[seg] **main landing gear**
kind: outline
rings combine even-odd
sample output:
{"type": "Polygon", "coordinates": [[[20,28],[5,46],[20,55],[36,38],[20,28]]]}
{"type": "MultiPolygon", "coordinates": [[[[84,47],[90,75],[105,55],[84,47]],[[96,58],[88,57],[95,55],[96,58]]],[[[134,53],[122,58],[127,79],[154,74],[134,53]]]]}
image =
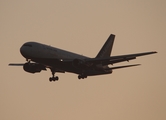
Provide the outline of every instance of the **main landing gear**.
{"type": "Polygon", "coordinates": [[[88,77],[84,74],[80,74],[78,77],[78,79],[83,79],[88,77]]]}
{"type": "Polygon", "coordinates": [[[59,79],[59,77],[58,76],[54,76],[55,75],[55,71],[51,69],[52,74],[52,78],[51,76],[49,79],[50,82],[54,81],[58,81],[59,79]]]}
{"type": "Polygon", "coordinates": [[[55,77],[50,77],[49,80],[50,82],[54,81],[58,81],[59,79],[59,77],[57,76],[55,77]]]}

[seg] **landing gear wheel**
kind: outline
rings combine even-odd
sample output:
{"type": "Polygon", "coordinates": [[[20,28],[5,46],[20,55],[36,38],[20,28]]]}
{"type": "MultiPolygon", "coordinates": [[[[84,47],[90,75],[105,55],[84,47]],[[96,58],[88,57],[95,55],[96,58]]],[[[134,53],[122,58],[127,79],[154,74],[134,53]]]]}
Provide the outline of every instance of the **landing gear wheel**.
{"type": "Polygon", "coordinates": [[[50,77],[49,80],[50,82],[54,81],[58,81],[59,79],[59,77],[57,76],[55,77],[50,77]]]}
{"type": "Polygon", "coordinates": [[[81,79],[81,76],[79,74],[78,79],[81,79]]]}
{"type": "Polygon", "coordinates": [[[85,75],[80,75],[79,74],[78,79],[83,79],[88,77],[85,75]]]}
{"type": "Polygon", "coordinates": [[[57,80],[58,82],[59,78],[58,75],[57,77],[56,75],[55,80],[57,80]]]}
{"type": "Polygon", "coordinates": [[[52,76],[51,78],[50,76],[49,81],[52,82],[53,80],[52,76]]]}
{"type": "Polygon", "coordinates": [[[52,77],[49,78],[50,83],[51,82],[54,81],[58,81],[59,79],[59,77],[58,76],[54,77],[55,73],[55,70],[50,68],[50,69],[52,73],[52,77]]]}
{"type": "Polygon", "coordinates": [[[58,81],[59,80],[58,76],[54,77],[53,76],[53,81],[58,81]]]}

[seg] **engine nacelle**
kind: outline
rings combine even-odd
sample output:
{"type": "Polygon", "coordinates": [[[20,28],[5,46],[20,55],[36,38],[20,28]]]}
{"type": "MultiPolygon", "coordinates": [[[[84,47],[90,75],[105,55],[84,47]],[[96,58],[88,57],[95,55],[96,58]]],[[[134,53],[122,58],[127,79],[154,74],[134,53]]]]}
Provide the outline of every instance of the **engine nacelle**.
{"type": "Polygon", "coordinates": [[[73,66],[79,68],[86,68],[87,67],[85,63],[85,61],[78,59],[74,59],[73,62],[73,66]]]}
{"type": "Polygon", "coordinates": [[[46,70],[45,66],[42,65],[37,63],[25,63],[23,67],[23,68],[26,72],[33,73],[41,72],[41,70],[46,70]]]}

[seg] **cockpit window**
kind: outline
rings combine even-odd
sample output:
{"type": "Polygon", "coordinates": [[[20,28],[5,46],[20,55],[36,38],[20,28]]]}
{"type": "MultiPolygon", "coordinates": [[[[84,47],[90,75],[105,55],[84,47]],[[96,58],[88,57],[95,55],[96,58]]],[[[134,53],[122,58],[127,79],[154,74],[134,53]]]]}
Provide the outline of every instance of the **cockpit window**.
{"type": "Polygon", "coordinates": [[[32,47],[32,45],[30,44],[25,44],[22,46],[32,47]]]}

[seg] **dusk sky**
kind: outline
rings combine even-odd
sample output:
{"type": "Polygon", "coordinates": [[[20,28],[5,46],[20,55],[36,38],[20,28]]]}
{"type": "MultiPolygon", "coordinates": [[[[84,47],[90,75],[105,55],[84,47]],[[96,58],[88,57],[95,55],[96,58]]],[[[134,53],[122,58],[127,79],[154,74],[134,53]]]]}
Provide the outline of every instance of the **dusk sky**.
{"type": "Polygon", "coordinates": [[[82,1],[76,0],[71,1],[67,0],[63,1],[59,0],[0,0],[0,47],[1,63],[0,88],[0,120],[165,120],[166,118],[166,32],[166,0],[121,0],[86,0],[82,1]],[[113,66],[135,64],[141,64],[141,66],[122,69],[114,70],[112,74],[99,76],[89,77],[83,80],[78,80],[77,75],[70,73],[58,73],[55,75],[59,76],[59,81],[53,82],[49,82],[49,77],[52,75],[49,69],[40,73],[32,74],[25,72],[22,67],[11,67],[7,65],[10,63],[24,63],[27,61],[21,55],[19,49],[26,42],[31,41],[35,41],[77,53],[90,57],[95,57],[98,52],[110,34],[116,34],[112,54],[113,56],[127,54],[154,51],[159,53],[147,56],[139,57],[135,60],[114,65],[113,66]]]}

